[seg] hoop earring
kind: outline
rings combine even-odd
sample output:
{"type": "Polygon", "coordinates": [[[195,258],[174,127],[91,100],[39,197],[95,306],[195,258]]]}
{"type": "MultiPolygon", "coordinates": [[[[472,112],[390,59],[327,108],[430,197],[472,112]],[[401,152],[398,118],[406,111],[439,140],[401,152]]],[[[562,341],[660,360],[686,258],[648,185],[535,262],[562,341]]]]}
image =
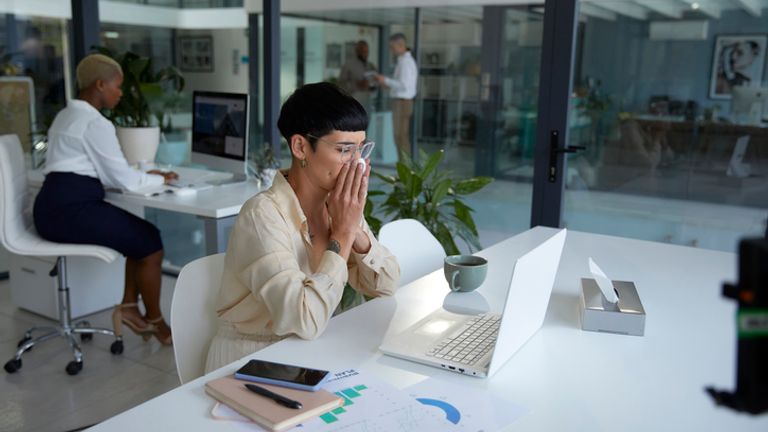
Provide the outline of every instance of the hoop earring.
{"type": "Polygon", "coordinates": [[[301,168],[305,168],[307,165],[307,163],[305,159],[301,159],[300,162],[300,166],[301,168]]]}

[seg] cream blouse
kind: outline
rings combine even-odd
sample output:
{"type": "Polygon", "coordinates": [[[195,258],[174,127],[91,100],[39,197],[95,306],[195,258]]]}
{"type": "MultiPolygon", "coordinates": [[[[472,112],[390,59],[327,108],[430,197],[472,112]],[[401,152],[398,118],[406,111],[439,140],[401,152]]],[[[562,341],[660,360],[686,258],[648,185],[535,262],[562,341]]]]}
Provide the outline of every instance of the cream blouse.
{"type": "Polygon", "coordinates": [[[223,325],[231,324],[241,334],[254,336],[283,336],[294,334],[305,339],[314,339],[322,333],[341,299],[346,281],[359,292],[369,296],[391,295],[398,286],[400,270],[395,257],[376,240],[364,219],[361,223],[372,244],[369,253],[362,255],[352,251],[348,263],[336,252],[325,251],[316,269],[310,268],[311,244],[307,221],[294,192],[284,177],[278,172],[270,189],[251,198],[243,206],[232,230],[226,255],[217,311],[223,325]]]}

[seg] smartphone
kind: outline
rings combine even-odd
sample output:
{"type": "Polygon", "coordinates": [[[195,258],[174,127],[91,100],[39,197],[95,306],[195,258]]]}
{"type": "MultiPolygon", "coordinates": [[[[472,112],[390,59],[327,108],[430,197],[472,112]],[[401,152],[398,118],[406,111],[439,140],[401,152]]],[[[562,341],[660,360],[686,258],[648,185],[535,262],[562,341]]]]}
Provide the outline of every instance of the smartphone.
{"type": "Polygon", "coordinates": [[[308,368],[259,360],[251,360],[244,366],[237,371],[234,376],[238,379],[292,388],[310,391],[314,391],[318,390],[330,375],[329,371],[308,368]]]}

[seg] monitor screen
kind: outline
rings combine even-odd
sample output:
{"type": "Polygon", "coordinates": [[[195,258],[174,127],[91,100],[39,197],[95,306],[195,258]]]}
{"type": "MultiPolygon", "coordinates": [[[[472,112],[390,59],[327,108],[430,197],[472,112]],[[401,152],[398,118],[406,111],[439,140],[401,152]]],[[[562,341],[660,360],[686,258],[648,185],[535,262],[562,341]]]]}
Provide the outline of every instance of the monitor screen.
{"type": "Polygon", "coordinates": [[[193,92],[193,118],[192,149],[193,153],[201,154],[238,161],[245,161],[247,152],[248,126],[248,98],[246,94],[241,94],[210,92],[193,92]]]}

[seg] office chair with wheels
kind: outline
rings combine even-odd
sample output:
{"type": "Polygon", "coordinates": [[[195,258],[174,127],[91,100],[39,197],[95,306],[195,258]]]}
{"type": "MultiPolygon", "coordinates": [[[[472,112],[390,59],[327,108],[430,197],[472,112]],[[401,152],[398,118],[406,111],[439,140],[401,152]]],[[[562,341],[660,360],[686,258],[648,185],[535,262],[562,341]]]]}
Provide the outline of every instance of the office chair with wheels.
{"type": "MultiPolygon", "coordinates": [[[[22,355],[37,344],[58,336],[67,339],[73,351],[74,360],[67,364],[66,370],[69,375],[77,375],[83,368],[83,355],[75,336],[80,335],[81,342],[90,340],[94,333],[115,336],[113,330],[91,327],[87,321],[72,322],[70,307],[69,289],[67,285],[67,256],[91,257],[100,259],[108,263],[113,261],[118,257],[119,253],[106,247],[91,245],[55,243],[44,240],[37,235],[31,222],[31,214],[25,211],[30,208],[31,197],[28,192],[25,163],[21,145],[16,135],[1,135],[0,140],[0,243],[10,252],[18,255],[56,257],[56,265],[49,275],[57,277],[59,323],[55,326],[38,326],[30,328],[19,342],[15,356],[3,366],[7,373],[16,373],[22,366],[22,355]],[[44,332],[41,336],[33,338],[33,333],[44,332]]],[[[113,354],[121,354],[123,350],[122,338],[117,336],[110,348],[113,354]]]]}
{"type": "Polygon", "coordinates": [[[171,328],[173,336],[173,345],[177,371],[181,384],[188,382],[204,374],[205,363],[210,343],[217,331],[216,302],[224,266],[225,252],[200,258],[183,267],[178,277],[175,287],[171,307],[171,328]]]}
{"type": "Polygon", "coordinates": [[[399,219],[383,225],[379,233],[379,240],[397,259],[400,266],[400,285],[402,286],[443,267],[444,259],[446,255],[445,250],[439,242],[425,226],[415,219],[399,219]]]}

